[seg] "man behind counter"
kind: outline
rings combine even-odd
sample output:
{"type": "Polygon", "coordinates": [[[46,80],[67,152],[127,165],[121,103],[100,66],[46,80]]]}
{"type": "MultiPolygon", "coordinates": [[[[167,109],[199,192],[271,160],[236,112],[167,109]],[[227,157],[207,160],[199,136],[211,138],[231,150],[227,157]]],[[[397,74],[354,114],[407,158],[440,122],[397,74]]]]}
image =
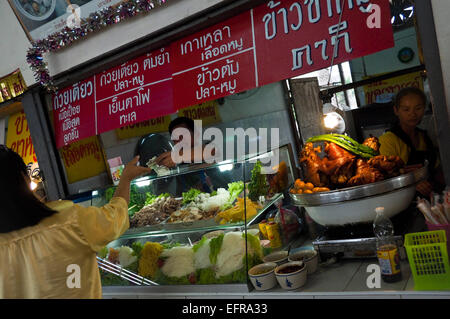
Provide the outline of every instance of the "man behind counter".
{"type": "Polygon", "coordinates": [[[210,154],[204,156],[204,152],[206,145],[202,145],[196,142],[196,133],[194,121],[192,119],[185,117],[178,117],[169,124],[169,132],[175,144],[180,151],[179,154],[169,151],[161,154],[156,160],[156,164],[165,166],[169,168],[173,168],[177,166],[176,162],[188,164],[199,163],[212,159],[215,155],[215,149],[213,148],[210,154]],[[184,154],[185,149],[186,150],[190,151],[190,154],[184,154]]]}
{"type": "MultiPolygon", "coordinates": [[[[174,142],[176,150],[163,153],[156,158],[156,163],[170,168],[174,168],[179,164],[188,164],[201,163],[215,156],[215,150],[213,147],[209,155],[204,156],[204,152],[206,145],[196,142],[196,130],[194,121],[192,119],[185,117],[178,117],[169,124],[169,132],[174,142]],[[186,149],[188,154],[184,153],[186,149]]],[[[187,191],[191,187],[199,189],[205,192],[212,192],[213,186],[210,178],[204,171],[196,173],[177,177],[177,182],[183,191],[187,191]]]]}

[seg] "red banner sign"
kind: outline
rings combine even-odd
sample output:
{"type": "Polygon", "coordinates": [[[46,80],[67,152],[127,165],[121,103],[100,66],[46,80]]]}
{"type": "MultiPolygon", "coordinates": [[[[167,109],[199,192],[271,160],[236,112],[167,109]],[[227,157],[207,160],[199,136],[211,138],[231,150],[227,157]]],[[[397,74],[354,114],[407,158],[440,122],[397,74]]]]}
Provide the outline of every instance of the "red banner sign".
{"type": "Polygon", "coordinates": [[[264,85],[328,67],[362,56],[383,50],[394,46],[391,23],[390,7],[388,1],[360,0],[317,0],[291,1],[271,1],[254,9],[253,13],[256,48],[256,58],[258,66],[259,85],[264,85]]]}
{"type": "Polygon", "coordinates": [[[167,48],[160,49],[98,74],[92,78],[58,92],[54,97],[55,134],[58,148],[80,139],[161,116],[175,113],[179,109],[237,93],[256,87],[300,75],[392,47],[394,43],[390,17],[389,0],[280,0],[272,1],[173,43],[167,48]]]}
{"type": "Polygon", "coordinates": [[[97,122],[95,116],[95,83],[94,76],[88,79],[75,84],[62,90],[57,92],[53,97],[53,113],[56,144],[58,148],[97,134],[96,126],[97,122]]]}

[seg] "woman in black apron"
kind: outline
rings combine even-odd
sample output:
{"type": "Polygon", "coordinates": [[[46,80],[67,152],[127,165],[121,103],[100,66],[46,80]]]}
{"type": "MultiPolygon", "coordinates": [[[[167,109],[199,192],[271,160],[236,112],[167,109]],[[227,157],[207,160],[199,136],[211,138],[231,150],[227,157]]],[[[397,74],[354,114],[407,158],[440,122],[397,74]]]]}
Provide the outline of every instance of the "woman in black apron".
{"type": "MultiPolygon", "coordinates": [[[[397,123],[391,128],[388,132],[393,134],[407,146],[409,151],[406,164],[407,168],[414,169],[428,161],[430,177],[428,180],[422,182],[417,185],[417,191],[424,196],[429,196],[432,191],[441,192],[444,186],[442,170],[436,165],[438,159],[437,155],[437,151],[425,130],[419,129],[417,126],[421,121],[425,113],[426,103],[427,99],[424,93],[418,88],[410,87],[401,90],[396,96],[394,102],[394,111],[398,119],[397,123]],[[425,149],[423,146],[423,141],[425,144],[425,149]]],[[[383,141],[387,139],[380,138],[381,147],[380,152],[384,155],[396,155],[405,158],[405,154],[383,154],[383,141]]],[[[396,149],[402,149],[398,145],[396,149]]]]}

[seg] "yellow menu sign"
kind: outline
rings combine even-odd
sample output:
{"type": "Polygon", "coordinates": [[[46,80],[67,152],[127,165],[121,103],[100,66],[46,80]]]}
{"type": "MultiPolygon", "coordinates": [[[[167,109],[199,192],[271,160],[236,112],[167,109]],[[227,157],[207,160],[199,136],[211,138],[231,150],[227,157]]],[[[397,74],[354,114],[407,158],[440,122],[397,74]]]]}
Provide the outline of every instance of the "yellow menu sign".
{"type": "Polygon", "coordinates": [[[4,77],[0,78],[0,103],[15,97],[23,93],[27,88],[24,80],[19,69],[4,77]]]}
{"type": "Polygon", "coordinates": [[[420,72],[416,72],[380,81],[364,86],[364,89],[366,104],[379,103],[383,103],[390,102],[397,92],[406,87],[415,87],[419,88],[423,91],[423,82],[422,77],[420,72]]]}
{"type": "Polygon", "coordinates": [[[202,120],[202,125],[205,126],[211,125],[216,123],[221,122],[221,119],[218,107],[218,102],[215,100],[184,108],[178,111],[178,116],[190,118],[194,120],[202,120]]]}
{"type": "Polygon", "coordinates": [[[8,128],[6,142],[6,146],[10,148],[21,156],[31,173],[37,169],[38,169],[37,160],[35,152],[29,130],[26,118],[24,111],[21,111],[10,116],[8,122],[8,128]]]}
{"type": "Polygon", "coordinates": [[[116,134],[119,139],[125,139],[134,137],[141,136],[152,133],[163,132],[167,132],[171,119],[170,115],[166,115],[168,116],[163,116],[155,118],[135,124],[123,127],[116,129],[116,134]]]}
{"type": "Polygon", "coordinates": [[[73,143],[69,145],[62,147],[59,151],[65,167],[69,184],[73,183],[84,179],[99,175],[101,173],[106,171],[106,166],[102,150],[99,142],[97,136],[93,136],[73,143]]]}

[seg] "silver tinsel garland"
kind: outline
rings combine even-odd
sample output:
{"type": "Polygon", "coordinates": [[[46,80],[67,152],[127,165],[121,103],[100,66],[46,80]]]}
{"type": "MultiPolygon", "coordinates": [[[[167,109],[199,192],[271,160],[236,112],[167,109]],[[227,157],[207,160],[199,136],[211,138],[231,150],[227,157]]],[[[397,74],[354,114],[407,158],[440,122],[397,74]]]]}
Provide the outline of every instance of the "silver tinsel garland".
{"type": "Polygon", "coordinates": [[[156,7],[165,4],[168,0],[126,0],[117,6],[111,6],[96,12],[91,13],[87,18],[81,20],[80,27],[70,28],[67,26],[59,32],[52,34],[44,39],[33,42],[31,47],[27,50],[27,61],[32,69],[37,82],[39,83],[50,92],[55,92],[57,89],[53,83],[48,71],[47,64],[44,60],[43,54],[47,52],[55,52],[90,34],[122,21],[133,17],[139,14],[145,14],[156,7]]]}

